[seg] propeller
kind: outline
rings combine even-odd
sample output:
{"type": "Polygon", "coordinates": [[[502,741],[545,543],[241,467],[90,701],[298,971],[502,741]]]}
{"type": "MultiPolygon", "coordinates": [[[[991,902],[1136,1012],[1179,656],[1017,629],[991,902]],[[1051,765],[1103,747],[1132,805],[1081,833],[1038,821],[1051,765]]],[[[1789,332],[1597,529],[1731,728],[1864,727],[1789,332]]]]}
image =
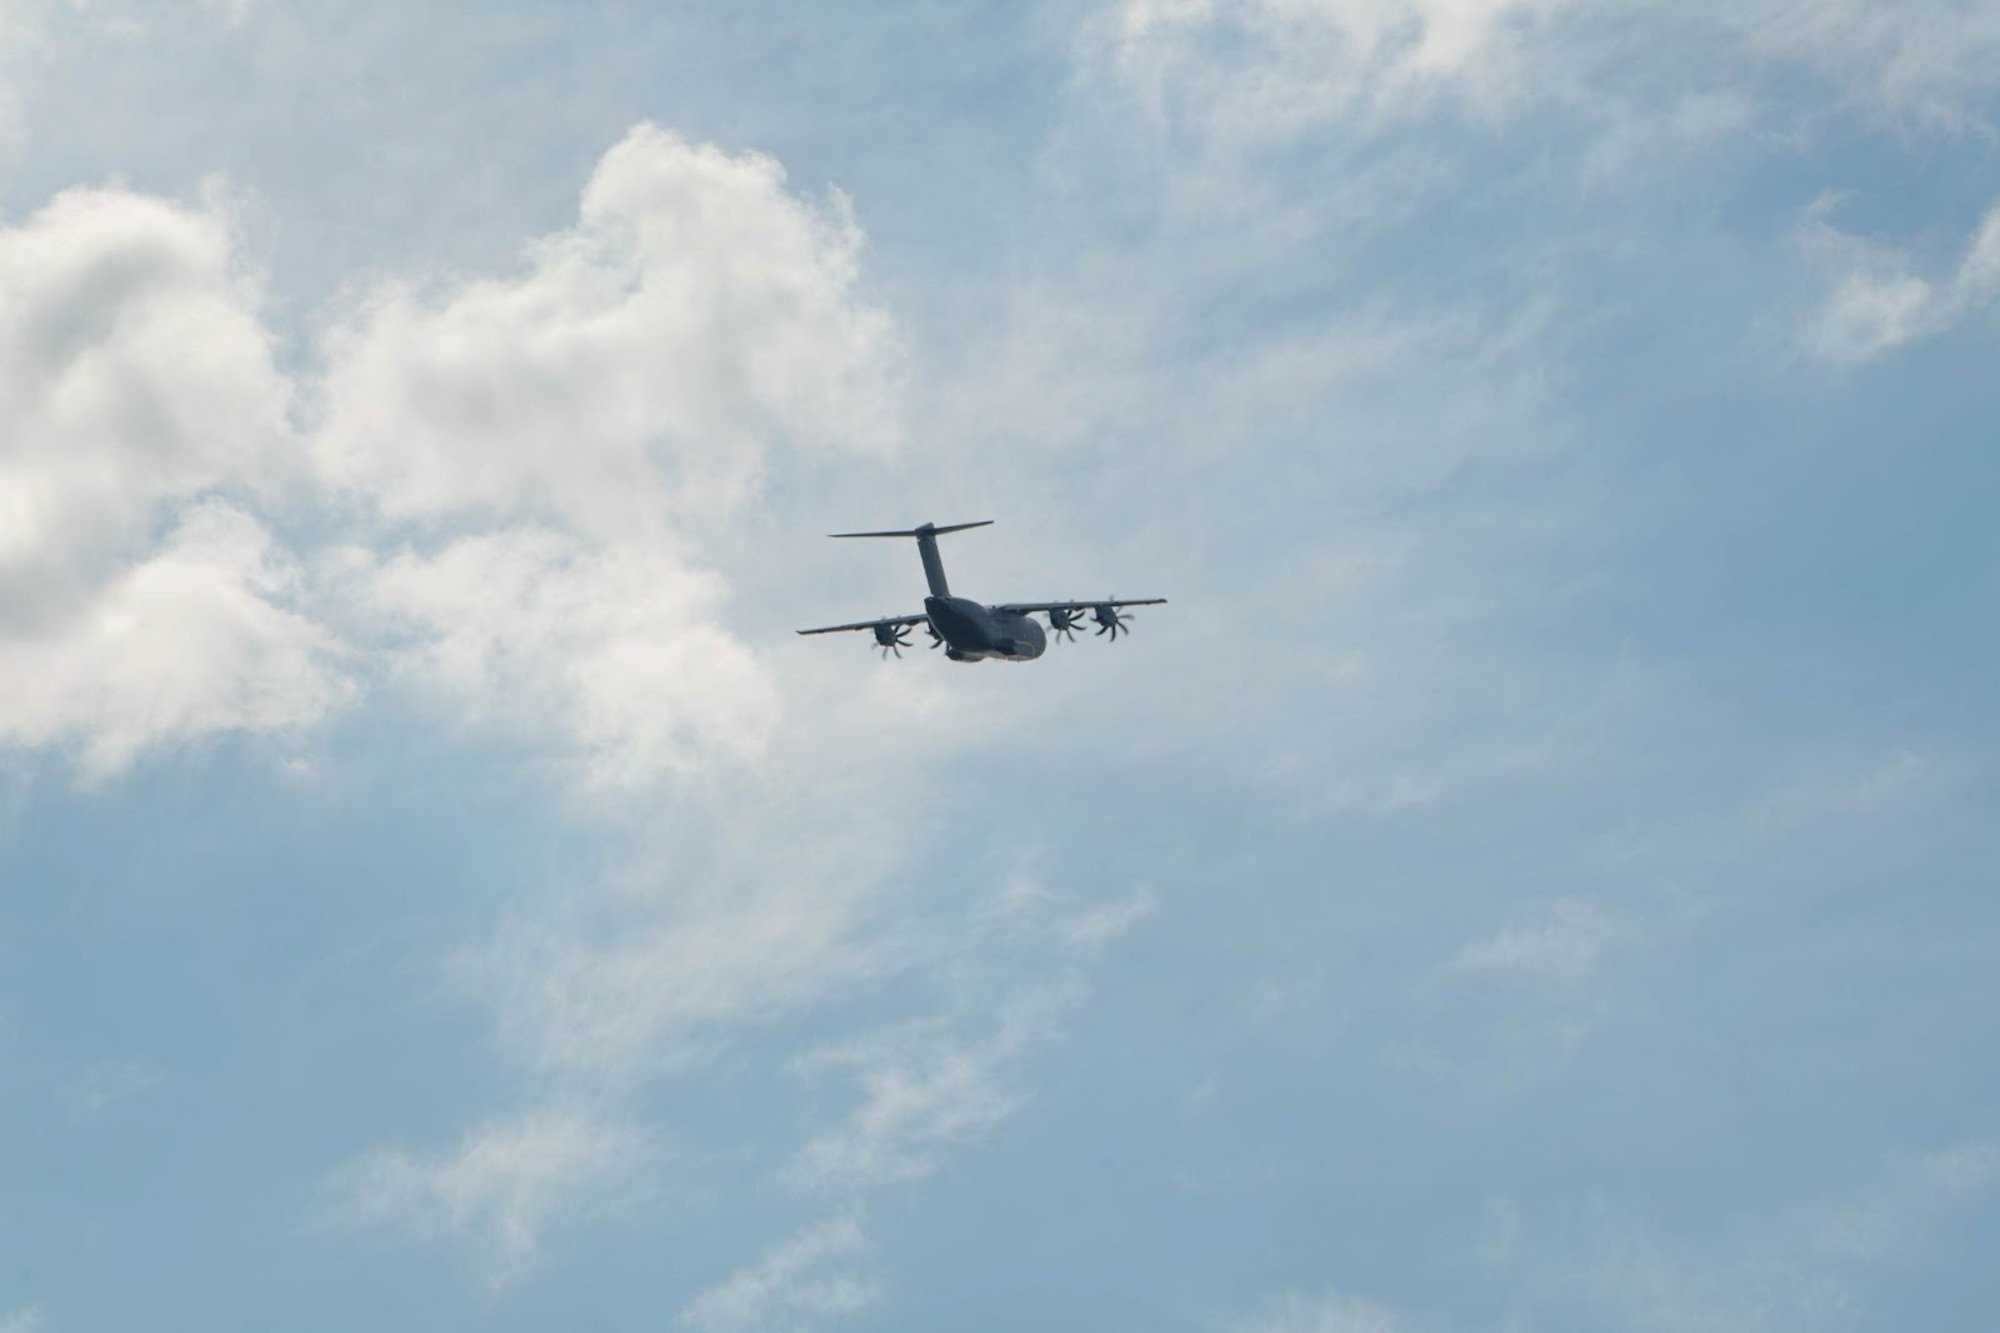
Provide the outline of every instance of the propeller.
{"type": "Polygon", "coordinates": [[[900,660],[902,647],[911,645],[907,626],[877,625],[873,630],[876,644],[885,660],[893,653],[900,660]]]}
{"type": "Polygon", "coordinates": [[[1057,636],[1071,642],[1075,641],[1074,630],[1083,623],[1084,611],[1079,609],[1051,608],[1048,612],[1053,633],[1057,636]]]}
{"type": "Polygon", "coordinates": [[[1093,609],[1093,617],[1098,627],[1095,633],[1097,637],[1109,634],[1111,641],[1115,641],[1121,631],[1127,634],[1131,632],[1129,624],[1133,617],[1123,614],[1113,605],[1108,603],[1096,605],[1093,609]]]}
{"type": "Polygon", "coordinates": [[[945,642],[944,638],[933,625],[926,621],[925,627],[930,637],[929,649],[935,650],[941,647],[945,642]]]}

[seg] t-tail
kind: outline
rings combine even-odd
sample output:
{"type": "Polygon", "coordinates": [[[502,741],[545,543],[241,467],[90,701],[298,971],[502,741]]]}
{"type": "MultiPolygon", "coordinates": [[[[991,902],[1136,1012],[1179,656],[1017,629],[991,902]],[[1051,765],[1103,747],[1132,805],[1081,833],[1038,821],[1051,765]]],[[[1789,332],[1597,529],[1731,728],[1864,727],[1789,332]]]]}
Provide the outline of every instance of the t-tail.
{"type": "Polygon", "coordinates": [[[931,595],[940,598],[951,596],[936,542],[937,536],[992,524],[991,520],[938,527],[930,522],[911,530],[829,534],[836,538],[901,538],[914,537],[917,541],[931,595]]]}

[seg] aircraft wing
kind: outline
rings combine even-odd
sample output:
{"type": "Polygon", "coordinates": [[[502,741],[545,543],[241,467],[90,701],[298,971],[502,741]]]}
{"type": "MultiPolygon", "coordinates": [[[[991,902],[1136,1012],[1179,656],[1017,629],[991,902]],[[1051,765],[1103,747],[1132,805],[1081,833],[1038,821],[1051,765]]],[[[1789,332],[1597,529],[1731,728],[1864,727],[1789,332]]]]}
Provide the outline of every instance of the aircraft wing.
{"type": "Polygon", "coordinates": [[[1124,607],[1165,604],[1167,598],[1147,599],[1109,599],[1082,601],[1064,601],[1040,603],[1014,603],[993,607],[996,612],[1021,614],[1044,613],[1055,610],[1072,611],[1089,611],[1099,607],[1120,608],[1124,607]]]}
{"type": "Polygon", "coordinates": [[[812,635],[848,631],[872,630],[881,627],[899,627],[926,624],[929,618],[923,613],[898,617],[893,617],[797,631],[800,635],[812,635]]]}

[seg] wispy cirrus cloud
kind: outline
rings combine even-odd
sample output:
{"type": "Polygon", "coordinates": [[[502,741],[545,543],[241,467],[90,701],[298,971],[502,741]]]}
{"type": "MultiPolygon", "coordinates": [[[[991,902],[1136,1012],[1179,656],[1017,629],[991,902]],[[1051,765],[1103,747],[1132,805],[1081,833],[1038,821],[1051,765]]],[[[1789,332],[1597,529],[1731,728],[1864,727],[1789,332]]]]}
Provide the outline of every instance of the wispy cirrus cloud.
{"type": "Polygon", "coordinates": [[[1353,114],[1371,118],[1441,95],[1461,95],[1479,103],[1504,101],[1517,94],[1522,63],[1538,29],[1563,10],[1588,5],[1592,0],[1375,0],[1345,5],[1327,0],[1127,0],[1113,8],[1098,35],[1120,77],[1141,94],[1156,116],[1185,116],[1226,141],[1246,143],[1294,131],[1329,118],[1353,114]]]}
{"type": "Polygon", "coordinates": [[[1027,991],[1010,1000],[990,1034],[970,1039],[926,1022],[816,1051],[805,1058],[803,1068],[816,1073],[846,1071],[861,1085],[861,1101],[844,1124],[807,1142],[797,1162],[801,1178],[814,1184],[864,1188],[920,1179],[934,1172],[950,1152],[975,1142],[1018,1109],[1020,1095],[1011,1076],[1015,1064],[1079,996],[1074,985],[1027,991]]]}
{"type": "Polygon", "coordinates": [[[1468,944],[1443,967],[1447,973],[1498,976],[1517,975],[1557,981],[1579,980],[1593,970],[1607,949],[1623,935],[1625,926],[1599,905],[1585,900],[1567,899],[1551,904],[1521,923],[1506,927],[1491,937],[1468,944]]]}
{"type": "Polygon", "coordinates": [[[1390,1063],[1484,1095],[1517,1094],[1569,1073],[1579,1055],[1600,1030],[1616,1022],[1629,1004],[1633,974],[1650,972],[1650,958],[1685,942],[1705,913],[1705,906],[1682,893],[1670,892],[1620,900],[1576,896],[1522,904],[1499,929],[1468,942],[1419,980],[1406,1019],[1415,1021],[1386,1048],[1390,1063]]]}
{"type": "Polygon", "coordinates": [[[1251,147],[1335,121],[1377,127],[1447,103],[1488,118],[1551,104],[1690,106],[1756,86],[1770,64],[1787,65],[1813,78],[1830,104],[1955,129],[1978,120],[1996,84],[1991,57],[2000,49],[2000,21],[1983,7],[1931,0],[1892,16],[1859,0],[1759,0],[1745,5],[1648,3],[1640,0],[1280,0],[1124,0],[1107,11],[1085,46],[1154,116],[1209,137],[1216,146],[1251,147]]]}
{"type": "MultiPolygon", "coordinates": [[[[1546,1322],[1636,1333],[1678,1333],[1689,1330],[1772,1333],[1804,1328],[1832,1330],[1871,1326],[1871,1313],[1879,1313],[1877,1281],[1932,1251],[1968,1213],[1985,1205],[2000,1177],[2000,1151],[1991,1139],[1975,1138],[1940,1150],[1890,1158],[1847,1192],[1715,1223],[1699,1234],[1667,1230],[1648,1219],[1637,1205],[1600,1190],[1539,1212],[1527,1212],[1508,1194],[1487,1199],[1469,1257],[1488,1277],[1505,1277],[1509,1318],[1530,1327],[1546,1322]]],[[[1420,1307],[1396,1309],[1336,1290],[1284,1291],[1218,1322],[1229,1333],[1405,1333],[1463,1326],[1420,1307]]]]}
{"type": "Polygon", "coordinates": [[[606,1184],[629,1184],[632,1172],[645,1158],[644,1144],[629,1131],[579,1110],[541,1110],[474,1130],[453,1148],[428,1153],[396,1148],[381,1148],[348,1164],[326,1180],[323,1219],[335,1226],[386,1230],[426,1242],[463,1245],[494,1281],[505,1282],[522,1275],[536,1260],[547,1232],[561,1221],[595,1210],[606,1184]]]}
{"type": "Polygon", "coordinates": [[[1514,1276],[1525,1309],[1575,1310],[1599,1327],[1638,1330],[1728,1329],[1762,1333],[1801,1328],[1865,1328],[1879,1307],[1880,1279],[1952,1239],[1952,1227],[1987,1201],[2000,1174],[2000,1155],[1991,1139],[1977,1138],[1936,1151],[1889,1157],[1849,1189],[1768,1212],[1722,1220],[1699,1235],[1664,1231],[1631,1203],[1600,1193],[1550,1218],[1523,1219],[1511,1204],[1503,1204],[1508,1242],[1486,1258],[1514,1276]]]}
{"type": "Polygon", "coordinates": [[[1905,249],[1878,244],[1840,230],[1829,221],[1837,202],[1828,198],[1808,211],[1798,239],[1806,258],[1825,285],[1825,296],[1804,319],[1798,337],[1808,353],[1840,367],[1858,366],[1880,358],[1908,344],[1940,334],[1964,319],[1990,308],[2000,296],[2000,205],[1987,211],[1965,245],[1962,256],[1941,275],[1924,276],[1915,257],[1905,249]]]}
{"type": "Polygon", "coordinates": [[[693,1298],[678,1314],[677,1323],[704,1333],[761,1333],[774,1329],[804,1330],[863,1311],[881,1299],[881,1286],[864,1269],[870,1248],[863,1227],[854,1219],[840,1219],[812,1227],[777,1246],[761,1259],[693,1298]]]}

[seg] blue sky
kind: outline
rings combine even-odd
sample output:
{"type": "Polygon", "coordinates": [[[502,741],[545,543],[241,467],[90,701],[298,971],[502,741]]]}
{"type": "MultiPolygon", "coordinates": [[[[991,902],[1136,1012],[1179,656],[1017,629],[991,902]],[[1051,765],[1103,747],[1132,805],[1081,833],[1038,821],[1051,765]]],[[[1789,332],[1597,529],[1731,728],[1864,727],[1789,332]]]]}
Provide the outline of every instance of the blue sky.
{"type": "Polygon", "coordinates": [[[1736,0],[1101,0],[898,6],[0,0],[0,1333],[133,1329],[1179,1329],[1234,1333],[1985,1329],[2000,1298],[2000,1093],[1995,718],[2000,272],[2000,7],[1957,0],[1736,0]],[[794,627],[915,609],[914,552],[823,541],[825,531],[989,518],[945,547],[955,587],[991,599],[1159,595],[1128,642],[1061,644],[1032,666],[889,662],[794,627]]]}

